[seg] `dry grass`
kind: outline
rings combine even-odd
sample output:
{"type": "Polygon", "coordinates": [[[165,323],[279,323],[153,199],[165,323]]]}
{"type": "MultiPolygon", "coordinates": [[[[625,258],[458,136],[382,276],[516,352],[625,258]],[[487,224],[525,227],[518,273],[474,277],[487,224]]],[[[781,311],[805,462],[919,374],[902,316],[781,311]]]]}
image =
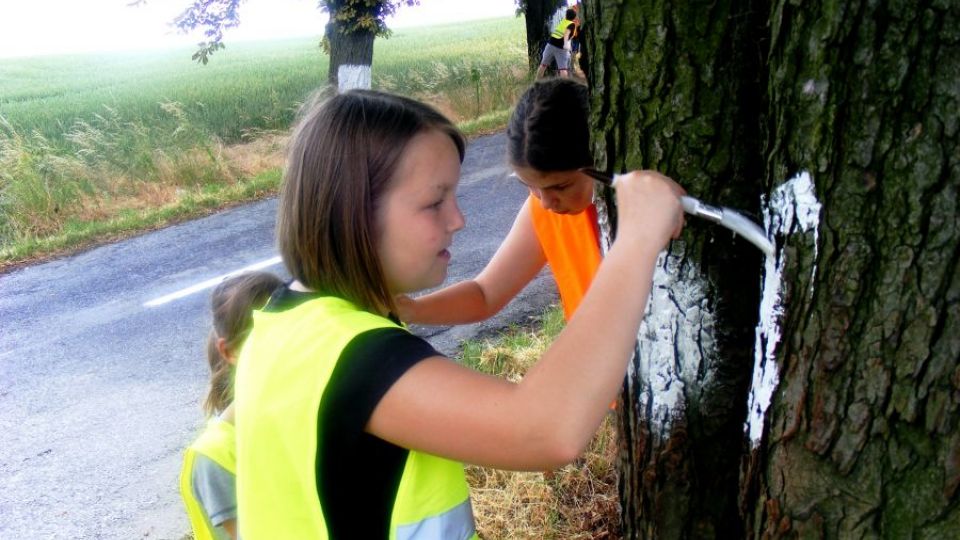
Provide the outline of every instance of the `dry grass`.
{"type": "Polygon", "coordinates": [[[619,510],[615,464],[616,451],[615,436],[612,418],[608,416],[586,453],[574,463],[556,471],[548,472],[511,472],[472,466],[466,468],[479,535],[486,540],[503,539],[620,539],[619,510]]]}
{"type": "Polygon", "coordinates": [[[232,168],[238,171],[241,176],[254,176],[264,171],[272,169],[282,169],[285,159],[284,150],[286,143],[289,138],[289,133],[283,132],[264,132],[251,135],[246,143],[232,145],[224,148],[225,158],[232,168]]]}
{"type": "MultiPolygon", "coordinates": [[[[479,535],[485,539],[620,539],[619,508],[615,462],[617,449],[615,428],[612,414],[605,419],[586,452],[574,463],[551,472],[512,472],[472,466],[466,468],[479,535]]],[[[494,340],[465,344],[462,360],[480,370],[517,381],[540,356],[562,327],[562,313],[556,307],[545,314],[541,329],[531,331],[515,328],[494,340]]]]}

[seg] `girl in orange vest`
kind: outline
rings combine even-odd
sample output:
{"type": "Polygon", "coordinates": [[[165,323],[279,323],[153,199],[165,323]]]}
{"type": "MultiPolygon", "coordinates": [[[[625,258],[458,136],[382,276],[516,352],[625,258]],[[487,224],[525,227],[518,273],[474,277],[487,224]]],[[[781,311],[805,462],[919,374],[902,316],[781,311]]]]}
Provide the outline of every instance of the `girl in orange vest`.
{"type": "Polygon", "coordinates": [[[530,195],[521,208],[510,231],[491,260],[478,276],[417,298],[401,297],[397,301],[401,318],[409,322],[424,324],[464,324],[486,319],[497,313],[512,299],[549,263],[563,306],[565,318],[570,320],[586,293],[597,271],[601,259],[595,207],[593,203],[594,181],[578,169],[594,165],[589,151],[587,86],[572,79],[554,78],[535,82],[522,96],[516,106],[508,126],[508,158],[516,178],[529,189],[530,195]]]}
{"type": "Polygon", "coordinates": [[[252,326],[252,310],[264,305],[272,292],[283,284],[277,276],[263,272],[251,272],[226,279],[215,288],[211,296],[213,326],[208,337],[207,357],[211,373],[210,388],[203,407],[209,420],[204,432],[186,450],[180,478],[180,490],[196,540],[221,540],[237,538],[237,511],[235,481],[236,462],[233,401],[233,375],[237,357],[252,326]]]}

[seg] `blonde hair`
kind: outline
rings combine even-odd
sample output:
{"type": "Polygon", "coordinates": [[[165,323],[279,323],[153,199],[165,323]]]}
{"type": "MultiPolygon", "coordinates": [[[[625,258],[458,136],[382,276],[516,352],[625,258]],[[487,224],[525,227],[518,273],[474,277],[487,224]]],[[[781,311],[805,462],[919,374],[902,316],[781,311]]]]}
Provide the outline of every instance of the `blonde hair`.
{"type": "Polygon", "coordinates": [[[217,344],[220,338],[225,340],[226,349],[233,354],[238,354],[252,327],[252,311],[263,306],[274,290],[284,284],[279,278],[267,272],[250,272],[226,279],[217,286],[211,295],[211,309],[213,317],[213,324],[207,340],[207,354],[211,375],[210,388],[204,403],[204,410],[208,416],[219,414],[233,401],[233,365],[221,354],[217,344]]]}

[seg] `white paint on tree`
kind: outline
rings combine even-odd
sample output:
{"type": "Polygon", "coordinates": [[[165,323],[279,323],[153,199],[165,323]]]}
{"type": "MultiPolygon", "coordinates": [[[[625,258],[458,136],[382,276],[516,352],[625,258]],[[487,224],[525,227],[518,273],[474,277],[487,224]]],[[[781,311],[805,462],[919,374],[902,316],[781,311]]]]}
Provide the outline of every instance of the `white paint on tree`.
{"type": "MultiPolygon", "coordinates": [[[[765,415],[779,382],[779,374],[775,359],[776,348],[782,338],[780,323],[784,310],[782,301],[783,285],[784,254],[782,247],[776,255],[766,257],[755,345],[755,360],[752,383],[748,403],[748,414],[745,427],[755,448],[762,436],[765,415]]],[[[784,236],[797,232],[813,231],[815,260],[818,238],[819,217],[821,206],[816,196],[815,186],[808,172],[803,171],[775,190],[769,203],[764,205],[764,223],[768,237],[784,236]]],[[[816,275],[816,265],[812,272],[816,275]]]]}
{"type": "Polygon", "coordinates": [[[371,65],[345,65],[338,66],[337,78],[338,80],[338,91],[342,93],[355,88],[366,89],[371,89],[371,65]]]}
{"type": "MultiPolygon", "coordinates": [[[[626,379],[630,395],[637,396],[637,411],[653,437],[665,440],[675,418],[683,412],[686,401],[683,391],[687,384],[703,384],[709,381],[697,381],[700,366],[716,358],[715,315],[708,300],[708,287],[699,267],[690,260],[683,261],[683,243],[674,242],[670,252],[660,253],[654,272],[652,289],[637,337],[637,354],[630,362],[626,379]]],[[[601,251],[605,257],[610,247],[611,230],[610,215],[603,197],[595,196],[603,187],[596,183],[594,202],[596,206],[601,239],[601,251]]]]}
{"type": "Polygon", "coordinates": [[[686,384],[694,384],[701,364],[709,362],[716,355],[715,334],[715,316],[707,299],[707,287],[699,267],[676,253],[661,253],[654,273],[652,290],[638,334],[639,358],[632,364],[628,380],[638,380],[643,386],[637,393],[640,403],[639,409],[645,417],[652,432],[666,438],[675,416],[681,413],[686,401],[684,391],[686,384]],[[635,368],[641,370],[639,374],[634,373],[635,368]]]}

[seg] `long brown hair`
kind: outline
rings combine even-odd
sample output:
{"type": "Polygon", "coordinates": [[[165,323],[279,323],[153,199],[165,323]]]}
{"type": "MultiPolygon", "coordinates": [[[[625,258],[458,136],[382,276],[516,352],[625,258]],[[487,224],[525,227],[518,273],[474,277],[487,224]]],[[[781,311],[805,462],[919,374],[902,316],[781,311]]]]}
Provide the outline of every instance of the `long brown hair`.
{"type": "Polygon", "coordinates": [[[264,306],[273,291],[284,284],[279,278],[267,272],[250,272],[225,279],[214,290],[211,295],[212,327],[208,337],[207,348],[208,361],[211,372],[211,385],[203,407],[208,417],[221,412],[232,402],[233,386],[233,366],[220,352],[217,345],[218,339],[223,338],[226,343],[226,349],[234,355],[238,354],[252,327],[252,310],[264,306]]]}
{"type": "Polygon", "coordinates": [[[292,139],[280,200],[276,227],[279,251],[291,275],[310,289],[343,298],[370,312],[395,311],[392,295],[387,288],[376,250],[377,238],[375,212],[394,175],[396,167],[409,141],[420,133],[434,128],[450,136],[457,148],[462,163],[466,144],[458,130],[436,110],[409,98],[368,90],[353,90],[309,106],[292,139]]]}

